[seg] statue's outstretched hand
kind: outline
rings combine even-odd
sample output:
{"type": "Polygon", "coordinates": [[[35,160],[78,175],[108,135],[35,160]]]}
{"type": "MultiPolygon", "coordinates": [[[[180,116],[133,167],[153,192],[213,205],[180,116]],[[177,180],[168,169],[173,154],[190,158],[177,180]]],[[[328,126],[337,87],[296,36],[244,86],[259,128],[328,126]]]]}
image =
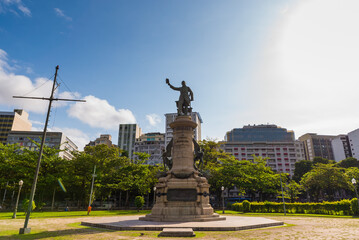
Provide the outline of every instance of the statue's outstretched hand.
{"type": "Polygon", "coordinates": [[[166,78],[166,84],[169,84],[169,80],[170,79],[166,78]]]}

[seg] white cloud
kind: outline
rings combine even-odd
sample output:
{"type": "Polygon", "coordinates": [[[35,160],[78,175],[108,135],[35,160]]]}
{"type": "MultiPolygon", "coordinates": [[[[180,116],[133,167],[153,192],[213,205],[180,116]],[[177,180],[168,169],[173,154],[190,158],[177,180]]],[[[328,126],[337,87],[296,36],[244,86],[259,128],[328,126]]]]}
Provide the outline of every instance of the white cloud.
{"type": "Polygon", "coordinates": [[[44,97],[48,97],[51,90],[51,85],[46,83],[51,81],[44,78],[37,78],[34,83],[27,77],[22,75],[17,75],[9,71],[15,70],[8,63],[7,53],[3,50],[0,49],[0,103],[9,106],[14,106],[22,108],[32,112],[43,113],[46,111],[47,101],[24,99],[14,99],[13,96],[25,96],[23,95],[31,92],[31,96],[44,97]],[[39,88],[42,84],[43,86],[39,88]]]}
{"type": "Polygon", "coordinates": [[[26,67],[26,73],[28,74],[30,74],[34,73],[32,68],[30,67],[26,67]]]}
{"type": "MultiPolygon", "coordinates": [[[[64,92],[56,93],[56,98],[62,99],[66,99],[79,100],[81,96],[81,94],[77,92],[70,92],[66,91],[64,92]]],[[[56,107],[63,107],[68,105],[72,102],[70,101],[66,101],[58,100],[60,101],[55,101],[53,106],[56,107]]]]}
{"type": "Polygon", "coordinates": [[[357,26],[359,19],[357,12],[359,8],[359,2],[354,0],[341,1],[333,0],[321,1],[317,0],[299,1],[297,6],[290,8],[282,18],[280,23],[273,30],[266,47],[263,52],[262,61],[259,65],[255,78],[258,83],[256,97],[258,109],[254,113],[260,121],[276,123],[296,131],[297,136],[309,132],[317,132],[323,134],[334,134],[345,133],[359,127],[358,123],[351,119],[359,119],[359,112],[355,106],[358,101],[359,77],[358,59],[359,53],[359,30],[357,26]]]}
{"type": "Polygon", "coordinates": [[[17,10],[18,10],[23,14],[26,16],[31,16],[31,12],[29,8],[28,8],[23,4],[21,0],[0,0],[0,13],[11,12],[17,15],[19,14],[14,10],[14,5],[17,10]]]}
{"type": "MultiPolygon", "coordinates": [[[[8,106],[12,106],[24,109],[29,112],[41,113],[45,113],[48,105],[48,101],[40,100],[27,99],[23,99],[13,98],[13,96],[40,97],[49,97],[51,92],[52,84],[53,81],[46,78],[37,78],[33,81],[26,76],[13,73],[17,68],[10,66],[7,54],[4,50],[0,49],[0,104],[8,106]]],[[[60,98],[76,99],[80,97],[80,94],[76,92],[60,92],[55,95],[60,98]]],[[[59,107],[66,106],[68,102],[57,101],[54,103],[54,107],[59,107]]]]}
{"type": "Polygon", "coordinates": [[[61,9],[57,8],[54,8],[56,15],[63,18],[68,21],[72,21],[72,18],[64,14],[64,13],[61,9]]]}
{"type": "Polygon", "coordinates": [[[130,110],[124,109],[120,109],[116,110],[114,106],[110,105],[106,100],[100,99],[90,95],[85,97],[86,103],[78,102],[72,105],[68,110],[69,116],[76,118],[92,127],[99,128],[108,129],[112,129],[114,130],[118,128],[119,124],[128,123],[136,123],[136,119],[130,110]]]}
{"type": "Polygon", "coordinates": [[[146,118],[149,123],[151,126],[155,126],[159,124],[160,122],[161,124],[161,118],[156,114],[149,114],[145,116],[147,117],[146,118]]]}
{"type": "MultiPolygon", "coordinates": [[[[25,76],[12,73],[11,70],[15,70],[9,65],[7,54],[4,50],[0,50],[0,104],[23,109],[29,112],[42,113],[46,112],[48,105],[48,101],[25,99],[15,99],[11,96],[22,96],[45,97],[49,97],[52,86],[52,80],[44,78],[37,78],[34,82],[29,78],[25,76]]],[[[97,128],[117,130],[120,123],[135,123],[136,119],[130,110],[124,109],[120,109],[116,110],[114,106],[110,105],[106,100],[100,99],[93,96],[88,96],[84,98],[87,102],[79,102],[72,104],[68,111],[69,116],[76,118],[92,127],[97,128]]],[[[56,93],[55,96],[62,99],[78,99],[82,96],[77,92],[68,92],[64,92],[56,93]]],[[[73,102],[55,101],[53,107],[64,107],[73,102]]],[[[33,130],[41,130],[40,127],[33,127],[33,130]]],[[[83,137],[79,141],[85,139],[88,143],[88,139],[83,137]]]]}
{"type": "Polygon", "coordinates": [[[32,125],[38,125],[43,126],[44,124],[44,123],[39,121],[33,120],[28,120],[30,121],[32,125]]]}
{"type": "Polygon", "coordinates": [[[45,83],[48,79],[40,78],[36,79],[34,84],[28,77],[21,75],[17,75],[12,73],[8,73],[0,70],[0,103],[9,106],[14,106],[26,109],[26,111],[30,111],[38,113],[42,113],[46,112],[46,108],[48,104],[47,101],[26,99],[14,99],[13,96],[22,96],[27,93],[31,92],[31,96],[44,97],[48,97],[51,90],[50,84],[45,85],[41,88],[35,89],[45,83]]]}

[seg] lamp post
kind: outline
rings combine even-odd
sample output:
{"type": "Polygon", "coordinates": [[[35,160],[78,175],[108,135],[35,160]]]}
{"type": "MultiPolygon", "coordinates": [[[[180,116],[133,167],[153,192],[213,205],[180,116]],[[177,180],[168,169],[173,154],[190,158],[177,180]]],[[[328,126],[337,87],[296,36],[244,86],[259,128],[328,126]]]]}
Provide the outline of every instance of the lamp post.
{"type": "Polygon", "coordinates": [[[17,199],[14,212],[12,218],[15,219],[16,217],[16,216],[18,205],[20,194],[23,183],[23,182],[21,179],[19,182],[19,188],[18,192],[17,199]]]}
{"type": "Polygon", "coordinates": [[[156,199],[156,188],[154,185],[153,189],[154,193],[153,200],[153,207],[155,205],[156,199]]]}
{"type": "Polygon", "coordinates": [[[226,213],[225,212],[224,199],[224,188],[225,190],[224,186],[221,187],[222,195],[222,214],[226,213]]]}
{"type": "Polygon", "coordinates": [[[92,175],[91,191],[90,193],[89,202],[87,215],[91,214],[90,213],[91,205],[92,196],[93,192],[94,181],[94,178],[98,176],[95,174],[96,172],[96,164],[94,167],[94,172],[92,175]]]}
{"type": "Polygon", "coordinates": [[[356,195],[358,203],[358,209],[359,207],[359,201],[357,189],[356,183],[357,183],[355,178],[352,179],[352,183],[354,186],[354,188],[356,195]]]}

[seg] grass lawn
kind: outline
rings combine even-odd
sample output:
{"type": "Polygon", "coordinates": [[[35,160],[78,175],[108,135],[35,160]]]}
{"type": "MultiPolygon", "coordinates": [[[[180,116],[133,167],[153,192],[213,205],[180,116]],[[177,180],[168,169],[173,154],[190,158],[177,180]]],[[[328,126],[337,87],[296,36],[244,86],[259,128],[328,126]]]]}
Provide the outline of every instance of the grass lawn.
{"type": "MultiPolygon", "coordinates": [[[[297,214],[287,213],[285,217],[298,217],[296,216],[305,217],[316,217],[335,218],[359,218],[359,216],[337,215],[333,215],[315,214],[297,214]]],[[[229,210],[225,210],[225,214],[232,215],[252,216],[263,216],[261,217],[270,216],[283,216],[284,218],[284,213],[246,213],[229,210]]],[[[221,214],[222,214],[222,210],[217,210],[216,213],[221,214]]]]}
{"type": "MultiPolygon", "coordinates": [[[[42,218],[50,218],[67,217],[65,218],[72,217],[88,217],[87,215],[87,211],[63,211],[59,212],[56,211],[52,212],[32,212],[31,217],[31,219],[42,218]]],[[[144,215],[150,213],[150,210],[140,210],[138,213],[137,210],[114,210],[110,211],[104,210],[98,211],[91,211],[89,217],[98,216],[100,217],[105,216],[131,215],[138,215],[136,214],[144,215]]],[[[13,214],[13,212],[0,212],[0,219],[11,219],[13,214]]],[[[26,215],[25,214],[24,212],[18,212],[17,215],[17,219],[24,219],[26,215]]]]}
{"type": "MultiPolygon", "coordinates": [[[[102,216],[116,219],[115,216],[140,214],[143,215],[149,213],[149,211],[140,211],[138,214],[136,210],[122,211],[92,211],[89,217],[86,211],[62,212],[34,212],[29,223],[29,225],[32,229],[30,234],[22,235],[18,234],[19,228],[24,226],[24,213],[19,213],[19,218],[15,219],[11,219],[12,213],[0,213],[0,240],[11,239],[101,239],[157,239],[158,231],[118,231],[87,227],[79,225],[81,221],[90,220],[102,216]]],[[[226,210],[226,215],[248,216],[263,217],[285,222],[286,226],[239,231],[215,232],[196,232],[196,238],[205,240],[230,239],[257,239],[262,240],[281,239],[358,239],[359,233],[359,219],[348,216],[319,215],[309,214],[288,214],[285,216],[276,213],[272,214],[240,213],[233,211],[226,210]]],[[[216,212],[223,215],[221,210],[216,212]]]]}

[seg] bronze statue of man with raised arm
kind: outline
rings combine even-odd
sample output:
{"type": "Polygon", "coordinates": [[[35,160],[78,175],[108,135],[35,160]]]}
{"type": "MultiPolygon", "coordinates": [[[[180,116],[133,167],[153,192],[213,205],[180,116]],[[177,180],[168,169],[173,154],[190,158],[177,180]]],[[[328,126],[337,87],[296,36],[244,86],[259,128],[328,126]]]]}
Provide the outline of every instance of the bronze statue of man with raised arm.
{"type": "Polygon", "coordinates": [[[178,88],[171,85],[168,78],[167,77],[166,82],[170,87],[172,89],[178,91],[180,91],[180,96],[178,101],[176,101],[178,113],[178,115],[188,115],[189,112],[191,112],[191,108],[190,107],[191,101],[193,101],[193,93],[191,89],[187,86],[186,85],[185,81],[182,81],[182,87],[178,87],[178,88]]]}

